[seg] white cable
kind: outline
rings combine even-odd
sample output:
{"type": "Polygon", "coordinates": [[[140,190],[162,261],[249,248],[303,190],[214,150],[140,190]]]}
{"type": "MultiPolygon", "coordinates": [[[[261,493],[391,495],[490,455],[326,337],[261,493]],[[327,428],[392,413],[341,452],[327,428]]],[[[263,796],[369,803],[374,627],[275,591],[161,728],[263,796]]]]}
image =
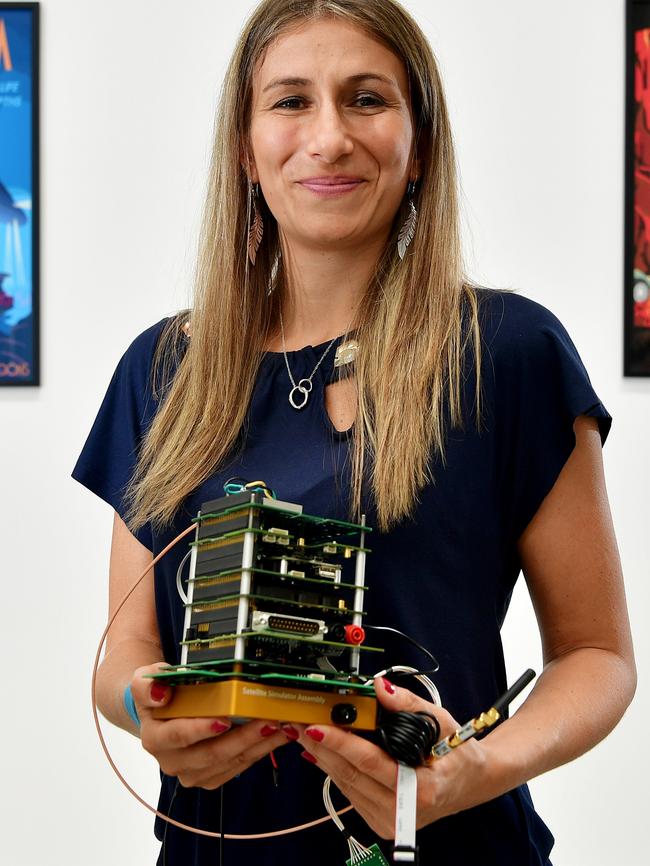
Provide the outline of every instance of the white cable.
{"type": "Polygon", "coordinates": [[[442,706],[440,694],[436,686],[428,676],[418,673],[417,669],[409,666],[395,665],[383,670],[373,675],[372,679],[385,676],[391,672],[411,674],[422,684],[430,696],[432,701],[435,705],[442,706]]]}
{"type": "Polygon", "coordinates": [[[395,834],[394,862],[405,862],[414,863],[416,859],[416,821],[417,799],[417,777],[415,768],[406,765],[398,761],[398,769],[396,793],[395,834]]]}
{"type": "Polygon", "coordinates": [[[182,583],[182,570],[187,560],[190,556],[192,551],[192,547],[183,558],[177,570],[176,581],[176,585],[178,594],[185,605],[189,604],[189,600],[184,590],[182,583]]]}
{"type": "Polygon", "coordinates": [[[323,799],[325,807],[330,817],[339,830],[346,836],[350,854],[350,860],[351,864],[355,864],[362,863],[372,852],[361,844],[352,836],[347,832],[334,807],[331,797],[330,787],[332,779],[327,775],[323,785],[323,799]]]}

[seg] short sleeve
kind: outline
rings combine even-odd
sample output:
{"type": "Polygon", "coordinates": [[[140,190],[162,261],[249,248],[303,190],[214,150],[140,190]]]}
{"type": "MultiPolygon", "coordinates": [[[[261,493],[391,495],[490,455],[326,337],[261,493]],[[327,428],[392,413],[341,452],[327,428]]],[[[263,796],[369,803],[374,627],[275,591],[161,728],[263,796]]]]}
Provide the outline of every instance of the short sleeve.
{"type": "Polygon", "coordinates": [[[519,295],[500,293],[499,322],[489,353],[493,366],[498,447],[504,511],[507,516],[509,534],[516,539],[523,532],[552,488],[575,445],[574,422],[580,414],[597,418],[602,444],[606,441],[611,425],[611,416],[595,392],[586,369],[576,348],[566,329],[555,315],[540,304],[519,295]]]}
{"type": "MultiPolygon", "coordinates": [[[[155,413],[156,408],[151,381],[153,358],[156,346],[167,319],[165,319],[140,334],[129,347],[117,365],[98,413],[72,473],[72,477],[113,507],[123,519],[126,511],[124,494],[136,464],[140,443],[155,413]]],[[[146,524],[133,534],[149,550],[154,549],[150,525],[146,524]]]]}

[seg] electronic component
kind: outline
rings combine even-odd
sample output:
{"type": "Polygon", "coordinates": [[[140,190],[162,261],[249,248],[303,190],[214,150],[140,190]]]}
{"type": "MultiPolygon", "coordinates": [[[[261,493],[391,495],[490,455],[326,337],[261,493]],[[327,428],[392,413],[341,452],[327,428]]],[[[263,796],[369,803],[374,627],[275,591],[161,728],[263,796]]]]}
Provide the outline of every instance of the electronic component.
{"type": "Polygon", "coordinates": [[[185,615],[180,664],[154,676],[175,686],[173,701],[154,712],[156,717],[228,715],[236,719],[271,718],[289,722],[336,724],[372,731],[376,726],[377,703],[371,683],[359,675],[361,653],[378,653],[383,650],[366,645],[362,624],[366,546],[366,525],[303,514],[301,505],[275,500],[266,489],[247,489],[204,503],[195,521],[196,528],[191,550],[187,593],[183,593],[185,615]]]}
{"type": "Polygon", "coordinates": [[[388,862],[385,858],[378,845],[375,843],[368,847],[365,852],[355,857],[351,858],[346,861],[347,866],[389,866],[388,862]]]}
{"type": "MultiPolygon", "coordinates": [[[[92,673],[93,715],[102,746],[117,776],[142,803],[168,823],[171,819],[145,802],[126,782],[111,757],[101,731],[96,703],[96,678],[103,645],[112,623],[135,589],[171,547],[194,530],[195,540],[178,567],[176,585],[185,610],[181,663],[147,676],[175,687],[170,703],[153,711],[154,718],[230,716],[236,721],[266,718],[310,724],[333,724],[354,728],[383,747],[399,763],[394,861],[416,862],[415,825],[418,777],[413,768],[449,754],[454,748],[498,722],[508,705],[536,675],[529,669],[492,707],[440,742],[437,718],[429,712],[382,712],[378,718],[373,682],[378,676],[411,675],[424,685],[434,705],[440,705],[438,690],[426,674],[436,671],[439,665],[429,651],[393,627],[374,625],[366,628],[399,634],[428,656],[434,668],[426,672],[397,664],[367,678],[360,674],[360,653],[379,653],[383,650],[365,644],[365,631],[362,625],[365,563],[365,519],[356,524],[303,514],[301,505],[276,500],[273,491],[262,482],[237,483],[232,478],[223,486],[230,494],[205,504],[195,521],[154,558],[114,610],[99,642],[92,673]],[[187,595],[183,589],[182,570],[189,557],[190,569],[187,595]],[[354,557],[354,577],[346,576],[342,561],[354,557]]],[[[330,778],[326,777],[322,793],[329,816],[345,837],[350,850],[349,866],[388,866],[377,844],[366,849],[346,831],[329,797],[330,778]]],[[[214,838],[222,835],[173,820],[177,827],[214,838]]],[[[279,832],[295,832],[325,819],[279,832]]],[[[223,838],[259,838],[267,834],[233,837],[223,833],[223,838]]],[[[271,753],[276,782],[278,764],[271,753]]]]}
{"type": "Polygon", "coordinates": [[[465,724],[453,734],[437,743],[432,749],[430,758],[434,759],[443,757],[468,740],[491,727],[501,718],[506,708],[536,676],[535,672],[531,669],[527,669],[518,679],[494,704],[490,709],[465,724]]]}
{"type": "Polygon", "coordinates": [[[271,634],[297,634],[313,640],[322,640],[326,631],[325,621],[256,610],[252,612],[251,627],[253,631],[271,634]]]}

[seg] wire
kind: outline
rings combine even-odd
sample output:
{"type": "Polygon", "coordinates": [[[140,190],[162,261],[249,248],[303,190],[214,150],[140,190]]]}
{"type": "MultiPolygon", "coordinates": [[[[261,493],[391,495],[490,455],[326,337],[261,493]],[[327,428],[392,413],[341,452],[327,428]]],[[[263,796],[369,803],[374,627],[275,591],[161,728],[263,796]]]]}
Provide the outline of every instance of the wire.
{"type": "Polygon", "coordinates": [[[395,760],[413,768],[425,764],[430,757],[432,750],[440,737],[440,725],[434,715],[422,711],[416,712],[397,711],[382,714],[381,723],[377,729],[381,747],[395,760]]]}
{"type": "MultiPolygon", "coordinates": [[[[163,813],[146,801],[128,782],[118,768],[109,750],[103,734],[97,708],[96,692],[97,688],[97,673],[104,644],[108,633],[120,611],[143,580],[161,559],[180,541],[197,528],[193,522],[155,556],[138,577],[132,586],[125,594],[110,617],[101,636],[94,660],[91,681],[91,707],[95,726],[101,746],[109,764],[120,781],[138,802],[159,818],[174,826],[202,836],[241,840],[248,840],[268,838],[286,835],[328,822],[331,816],[327,815],[306,823],[281,830],[255,834],[224,834],[201,829],[178,821],[163,813]]],[[[339,815],[352,810],[352,805],[338,811],[339,815]]]]}
{"type": "Polygon", "coordinates": [[[240,483],[232,482],[226,482],[223,487],[224,491],[227,495],[233,495],[242,492],[244,489],[244,485],[240,483]]]}
{"type": "Polygon", "coordinates": [[[192,550],[189,550],[182,559],[178,568],[176,576],[176,585],[178,594],[185,605],[189,605],[189,601],[182,584],[182,570],[186,562],[191,555],[192,550]]]}
{"type": "Polygon", "coordinates": [[[405,639],[409,642],[430,659],[433,664],[432,670],[426,672],[428,673],[436,673],[439,669],[439,664],[437,660],[431,652],[409,635],[393,627],[368,625],[368,624],[364,622],[364,629],[388,632],[393,633],[405,639]]]}
{"type": "MultiPolygon", "coordinates": [[[[167,862],[167,854],[166,843],[169,824],[166,823],[163,835],[162,846],[162,866],[166,866],[167,862]]],[[[173,793],[167,810],[171,813],[175,802],[179,787],[179,781],[177,778],[173,793]]]]}
{"type": "MultiPolygon", "coordinates": [[[[440,728],[437,719],[431,713],[398,711],[383,714],[377,729],[380,745],[394,759],[411,767],[415,767],[424,764],[429,757],[432,749],[440,735],[440,728]]],[[[374,675],[373,680],[390,674],[409,675],[419,681],[426,689],[434,705],[443,706],[437,686],[424,674],[411,666],[392,666],[374,675]]]]}
{"type": "Polygon", "coordinates": [[[224,492],[228,495],[232,495],[241,493],[247,490],[252,491],[259,491],[263,492],[266,498],[276,499],[277,497],[274,491],[262,480],[258,480],[247,482],[242,476],[234,476],[226,480],[223,486],[224,492]]]}
{"type": "Polygon", "coordinates": [[[330,787],[332,782],[331,777],[327,776],[324,781],[323,788],[323,800],[328,813],[334,823],[344,836],[348,844],[350,855],[350,864],[356,864],[362,862],[372,853],[369,849],[365,847],[354,838],[345,827],[338,816],[340,814],[335,811],[331,797],[330,787]]]}
{"type": "Polygon", "coordinates": [[[271,498],[275,499],[276,495],[272,489],[268,487],[264,481],[259,480],[257,481],[249,482],[245,485],[245,489],[250,490],[261,490],[267,498],[271,498]]]}
{"type": "Polygon", "coordinates": [[[380,677],[385,677],[392,674],[401,675],[407,675],[411,676],[422,684],[427,691],[433,703],[439,706],[443,706],[439,691],[431,679],[423,672],[409,666],[398,665],[394,665],[379,672],[373,675],[372,679],[376,679],[380,677]]]}
{"type": "Polygon", "coordinates": [[[219,866],[224,866],[224,860],[223,843],[224,839],[223,828],[224,804],[224,789],[225,785],[220,786],[219,824],[219,866]]]}

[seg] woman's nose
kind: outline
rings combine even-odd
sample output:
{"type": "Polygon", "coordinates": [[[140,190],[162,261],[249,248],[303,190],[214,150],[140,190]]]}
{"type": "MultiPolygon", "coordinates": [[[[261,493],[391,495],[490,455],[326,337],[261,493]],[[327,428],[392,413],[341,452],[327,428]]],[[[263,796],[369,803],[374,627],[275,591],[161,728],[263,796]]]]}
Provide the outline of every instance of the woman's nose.
{"type": "Polygon", "coordinates": [[[315,112],[309,130],[308,148],[311,156],[319,156],[329,162],[335,162],[343,155],[351,153],[353,148],[353,142],[348,128],[338,106],[331,103],[321,105],[315,112]]]}

